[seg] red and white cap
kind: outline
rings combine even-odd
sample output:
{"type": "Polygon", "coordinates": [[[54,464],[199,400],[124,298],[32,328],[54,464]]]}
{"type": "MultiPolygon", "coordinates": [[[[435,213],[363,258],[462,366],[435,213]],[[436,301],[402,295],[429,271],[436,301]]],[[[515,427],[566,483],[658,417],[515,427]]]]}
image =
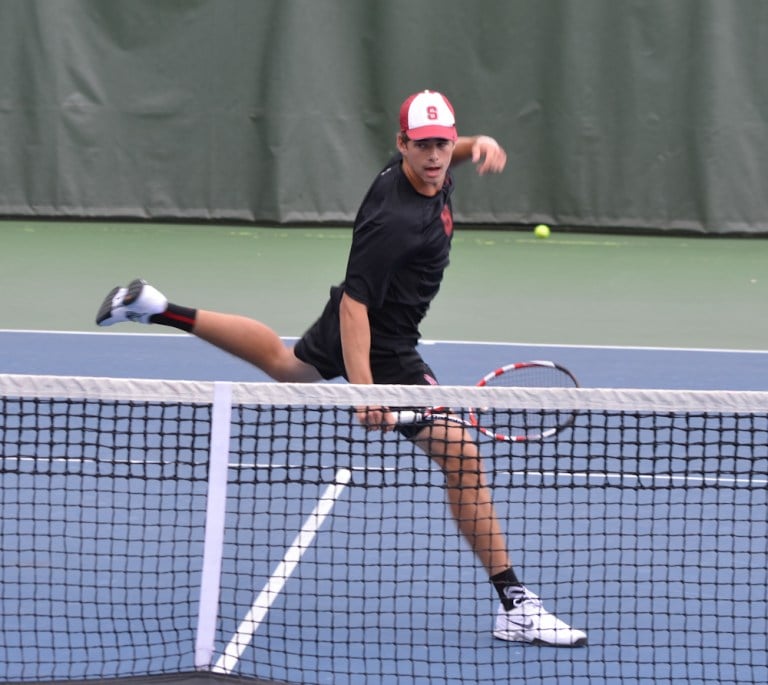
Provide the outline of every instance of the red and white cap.
{"type": "Polygon", "coordinates": [[[413,140],[421,140],[431,138],[437,138],[455,141],[458,137],[455,122],[454,108],[445,96],[437,92],[426,90],[409,96],[403,103],[400,110],[400,130],[413,140]]]}

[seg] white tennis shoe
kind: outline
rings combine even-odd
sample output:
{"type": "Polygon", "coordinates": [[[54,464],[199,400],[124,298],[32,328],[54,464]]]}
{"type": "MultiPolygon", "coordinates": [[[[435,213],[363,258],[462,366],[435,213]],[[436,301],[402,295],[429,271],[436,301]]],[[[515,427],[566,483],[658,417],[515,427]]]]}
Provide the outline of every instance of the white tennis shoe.
{"type": "Polygon", "coordinates": [[[515,600],[515,605],[509,612],[501,605],[497,614],[493,635],[499,639],[541,645],[571,647],[579,647],[587,644],[587,633],[572,628],[542,607],[541,599],[525,587],[524,593],[519,599],[515,600]]]}
{"type": "Polygon", "coordinates": [[[96,322],[99,326],[109,326],[119,322],[132,321],[143,323],[148,323],[151,316],[165,311],[168,304],[167,298],[151,285],[140,279],[135,279],[126,287],[116,287],[112,289],[103,302],[97,313],[96,322]]]}

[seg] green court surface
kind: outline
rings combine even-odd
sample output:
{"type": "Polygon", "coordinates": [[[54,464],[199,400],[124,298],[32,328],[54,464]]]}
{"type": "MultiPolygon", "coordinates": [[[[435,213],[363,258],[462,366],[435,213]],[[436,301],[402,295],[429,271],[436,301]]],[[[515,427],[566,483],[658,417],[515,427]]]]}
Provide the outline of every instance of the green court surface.
{"type": "MultiPolygon", "coordinates": [[[[536,239],[530,231],[477,229],[457,226],[451,262],[442,290],[423,325],[424,339],[588,345],[768,350],[768,239],[554,232],[548,240],[536,239]]],[[[109,288],[140,276],[152,282],[178,304],[247,314],[265,321],[286,337],[300,335],[324,305],[329,286],[342,280],[351,234],[351,228],[301,227],[256,228],[245,225],[186,225],[139,223],[0,221],[1,329],[94,331],[93,315],[109,288]]]]}

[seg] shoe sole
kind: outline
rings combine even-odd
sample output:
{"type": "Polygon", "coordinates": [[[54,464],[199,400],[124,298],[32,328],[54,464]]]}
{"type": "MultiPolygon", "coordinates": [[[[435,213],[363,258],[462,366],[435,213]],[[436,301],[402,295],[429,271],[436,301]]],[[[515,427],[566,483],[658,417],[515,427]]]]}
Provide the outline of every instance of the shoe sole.
{"type": "Polygon", "coordinates": [[[529,640],[522,637],[513,637],[508,633],[502,633],[494,631],[493,634],[495,638],[509,642],[518,642],[524,644],[529,644],[533,646],[540,646],[572,648],[587,646],[587,637],[580,638],[571,643],[553,643],[538,639],[529,640]]]}
{"type": "Polygon", "coordinates": [[[100,325],[111,316],[112,310],[112,301],[120,289],[116,285],[108,294],[101,305],[97,313],[96,320],[96,324],[100,325]]]}
{"type": "MultiPolygon", "coordinates": [[[[96,320],[96,325],[110,325],[102,323],[109,319],[112,315],[114,297],[119,292],[120,287],[116,285],[108,294],[104,300],[97,313],[96,320]]],[[[145,284],[142,279],[135,279],[128,285],[126,293],[121,304],[124,305],[133,303],[140,296],[145,284]]]]}
{"type": "Polygon", "coordinates": [[[136,301],[141,294],[145,283],[142,279],[135,279],[127,286],[127,292],[123,300],[123,305],[129,305],[136,301]]]}

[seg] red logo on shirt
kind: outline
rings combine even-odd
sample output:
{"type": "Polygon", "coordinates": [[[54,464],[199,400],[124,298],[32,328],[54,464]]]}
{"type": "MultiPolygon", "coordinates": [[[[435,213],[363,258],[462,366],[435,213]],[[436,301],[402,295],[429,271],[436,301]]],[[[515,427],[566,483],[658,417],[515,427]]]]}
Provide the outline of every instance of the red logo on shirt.
{"type": "Polygon", "coordinates": [[[451,236],[453,227],[453,221],[452,214],[450,208],[447,203],[442,210],[441,217],[444,227],[445,234],[448,236],[451,236]]]}

